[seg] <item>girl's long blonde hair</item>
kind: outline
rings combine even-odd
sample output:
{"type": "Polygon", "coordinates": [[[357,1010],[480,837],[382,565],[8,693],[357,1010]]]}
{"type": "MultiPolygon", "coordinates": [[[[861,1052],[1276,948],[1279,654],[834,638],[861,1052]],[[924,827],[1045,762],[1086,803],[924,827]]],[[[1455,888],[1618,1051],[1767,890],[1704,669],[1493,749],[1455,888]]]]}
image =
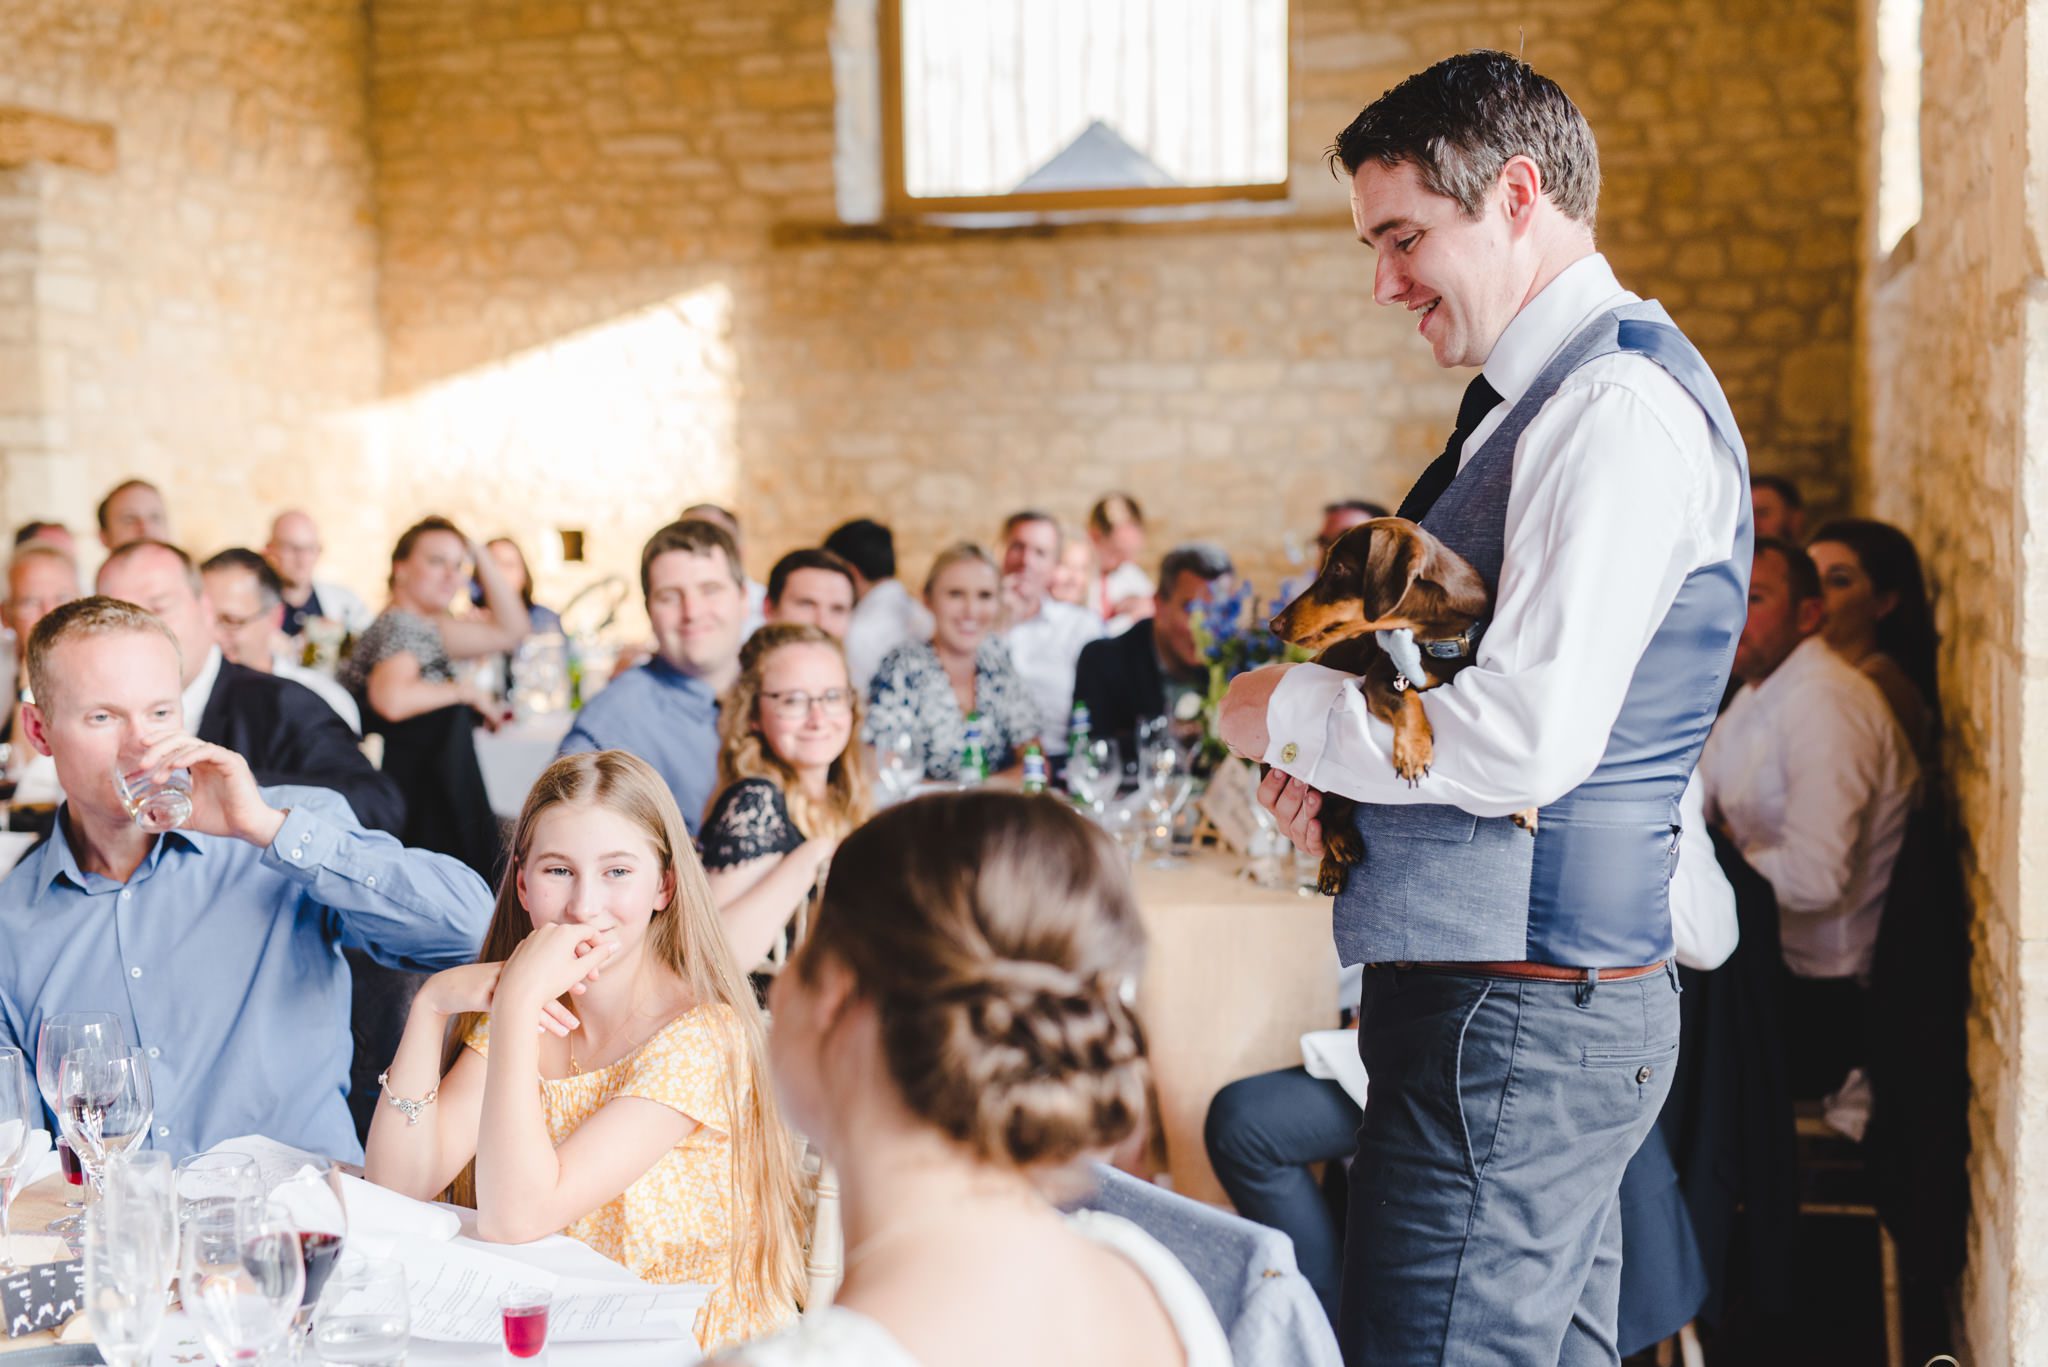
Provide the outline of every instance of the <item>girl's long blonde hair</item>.
{"type": "MultiPolygon", "coordinates": [[[[560,805],[583,805],[607,808],[645,831],[674,885],[671,897],[650,919],[647,951],[684,983],[694,1008],[717,1003],[729,1007],[740,1031],[739,1057],[725,1059],[726,1102],[733,1125],[729,1178],[734,1230],[732,1276],[736,1286],[772,1300],[803,1301],[806,1220],[794,1138],[782,1122],[768,1075],[762,1014],[748,979],[739,970],[679,810],[665,782],[646,762],[625,751],[614,750],[566,755],[554,761],[535,783],[520,813],[479,962],[504,962],[532,930],[532,920],[518,898],[518,873],[541,815],[560,805]],[[751,1225],[741,1214],[751,1207],[751,1225]]],[[[447,1045],[444,1076],[483,1012],[460,1015],[447,1045]]],[[[474,1159],[451,1186],[450,1200],[474,1207],[474,1159]]]]}
{"type": "Polygon", "coordinates": [[[783,792],[790,818],[807,839],[841,839],[864,822],[874,812],[867,769],[859,742],[864,711],[858,691],[846,684],[851,698],[850,728],[847,745],[828,771],[826,800],[819,804],[804,793],[795,770],[773,751],[758,728],[763,678],[768,661],[777,650],[800,644],[828,646],[844,665],[844,652],[840,642],[815,625],[773,622],[756,630],[741,651],[739,676],[722,701],[720,712],[721,745],[714,799],[739,780],[755,776],[770,780],[783,792]]]}

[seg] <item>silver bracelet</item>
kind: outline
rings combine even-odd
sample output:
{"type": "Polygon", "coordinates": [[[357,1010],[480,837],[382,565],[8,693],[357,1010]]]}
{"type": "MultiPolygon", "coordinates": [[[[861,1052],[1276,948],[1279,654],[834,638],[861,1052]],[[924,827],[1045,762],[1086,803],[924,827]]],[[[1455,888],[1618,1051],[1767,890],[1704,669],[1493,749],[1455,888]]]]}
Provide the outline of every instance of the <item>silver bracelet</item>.
{"type": "Polygon", "coordinates": [[[416,1126],[425,1108],[434,1103],[438,1095],[438,1086],[429,1090],[424,1097],[418,1099],[402,1098],[391,1093],[387,1087],[388,1069],[377,1077],[377,1082],[387,1102],[404,1115],[408,1126],[416,1126]]]}

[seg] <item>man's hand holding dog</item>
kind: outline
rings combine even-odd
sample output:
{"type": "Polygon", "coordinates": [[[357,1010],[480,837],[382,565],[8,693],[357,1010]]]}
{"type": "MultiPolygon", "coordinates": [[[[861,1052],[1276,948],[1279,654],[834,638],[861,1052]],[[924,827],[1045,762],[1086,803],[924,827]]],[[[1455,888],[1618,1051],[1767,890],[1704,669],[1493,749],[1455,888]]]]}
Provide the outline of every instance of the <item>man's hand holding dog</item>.
{"type": "MultiPolygon", "coordinates": [[[[1236,753],[1255,762],[1262,761],[1271,744],[1266,719],[1271,698],[1290,665],[1276,664],[1243,673],[1232,680],[1218,710],[1218,730],[1222,739],[1236,753]]],[[[1276,816],[1281,832],[1298,848],[1312,857],[1321,857],[1323,850],[1321,825],[1317,817],[1322,802],[1320,793],[1277,769],[1267,773],[1258,790],[1258,801],[1276,816]]]]}

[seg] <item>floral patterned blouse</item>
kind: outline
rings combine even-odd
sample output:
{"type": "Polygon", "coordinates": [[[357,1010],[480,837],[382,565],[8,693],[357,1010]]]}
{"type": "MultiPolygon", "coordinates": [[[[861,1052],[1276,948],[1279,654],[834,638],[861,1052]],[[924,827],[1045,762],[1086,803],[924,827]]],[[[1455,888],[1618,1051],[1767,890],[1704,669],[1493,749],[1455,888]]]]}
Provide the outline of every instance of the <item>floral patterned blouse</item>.
{"type": "MultiPolygon", "coordinates": [[[[762,1336],[795,1319],[796,1306],[734,1281],[732,1254],[735,1228],[758,1219],[732,1172],[733,1107],[746,1104],[746,1074],[737,1067],[744,1044],[731,1007],[717,1004],[694,1008],[675,1019],[633,1053],[607,1067],[540,1082],[547,1127],[556,1146],[614,1097],[633,1096],[655,1101],[697,1121],[698,1126],[621,1194],[574,1222],[563,1231],[652,1283],[707,1283],[717,1288],[696,1319],[695,1334],[704,1351],[762,1336]]],[[[488,1017],[465,1036],[466,1046],[488,1057],[488,1017]]]]}
{"type": "MultiPolygon", "coordinates": [[[[869,706],[863,738],[869,742],[905,730],[917,738],[925,776],[935,780],[957,779],[965,722],[950,680],[933,644],[909,641],[885,655],[870,684],[869,706]]],[[[976,654],[975,708],[981,715],[983,741],[991,772],[1009,767],[1022,743],[1039,735],[1041,728],[1038,712],[1003,643],[993,638],[984,641],[976,654]]]]}

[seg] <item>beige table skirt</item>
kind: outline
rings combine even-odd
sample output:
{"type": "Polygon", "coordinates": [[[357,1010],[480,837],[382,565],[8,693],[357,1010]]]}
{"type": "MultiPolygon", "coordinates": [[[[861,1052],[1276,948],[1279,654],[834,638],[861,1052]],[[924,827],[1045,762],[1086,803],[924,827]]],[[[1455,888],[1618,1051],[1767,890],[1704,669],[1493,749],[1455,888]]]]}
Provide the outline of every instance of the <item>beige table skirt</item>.
{"type": "Polygon", "coordinates": [[[1138,1001],[1154,1068],[1169,1167],[1177,1192],[1219,1204],[1227,1201],[1204,1152],[1203,1127],[1211,1099],[1226,1083],[1265,1071],[1301,1065],[1300,1035],[1337,1024],[1337,971],[1329,898],[1263,890],[1234,873],[1242,861],[1222,853],[1204,851],[1168,870],[1139,865],[1133,879],[1151,943],[1138,1001]]]}

